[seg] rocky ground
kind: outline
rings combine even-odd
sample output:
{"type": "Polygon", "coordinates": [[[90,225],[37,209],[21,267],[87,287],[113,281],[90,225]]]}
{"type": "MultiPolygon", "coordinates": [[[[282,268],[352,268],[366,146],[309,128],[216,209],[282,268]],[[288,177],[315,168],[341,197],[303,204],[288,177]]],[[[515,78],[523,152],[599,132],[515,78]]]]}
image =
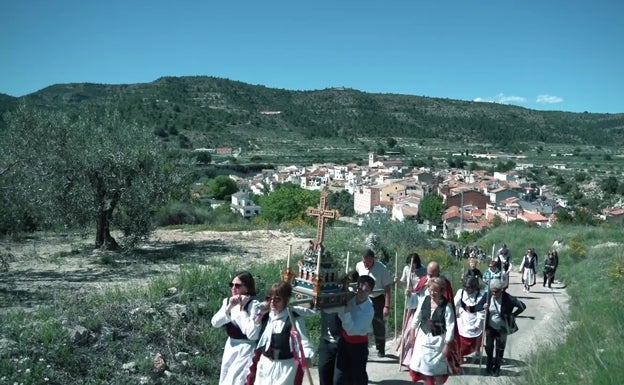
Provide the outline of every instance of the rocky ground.
{"type": "Polygon", "coordinates": [[[220,232],[204,231],[158,230],[139,251],[131,256],[104,253],[92,250],[92,237],[39,235],[18,241],[0,240],[0,255],[5,263],[0,270],[0,309],[17,306],[29,308],[44,303],[60,291],[85,291],[96,290],[116,285],[140,285],[159,275],[178,272],[180,265],[193,262],[208,263],[212,260],[226,260],[233,265],[248,268],[250,264],[271,260],[286,260],[291,245],[293,255],[302,255],[309,239],[300,238],[291,233],[269,230],[220,232]]]}

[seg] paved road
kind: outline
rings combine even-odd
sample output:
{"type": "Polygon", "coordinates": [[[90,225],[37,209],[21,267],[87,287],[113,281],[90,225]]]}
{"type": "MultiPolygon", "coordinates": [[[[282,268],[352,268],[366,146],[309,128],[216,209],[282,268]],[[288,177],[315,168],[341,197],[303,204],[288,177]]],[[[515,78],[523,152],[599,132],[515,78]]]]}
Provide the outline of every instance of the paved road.
{"type": "MultiPolygon", "coordinates": [[[[553,285],[553,289],[543,288],[538,276],[538,284],[532,288],[531,293],[523,293],[520,273],[512,272],[509,293],[519,298],[527,305],[527,309],[516,319],[519,327],[518,332],[509,337],[505,353],[505,360],[501,370],[501,376],[497,378],[485,376],[484,372],[485,358],[480,370],[477,359],[469,357],[462,366],[463,373],[449,378],[446,385],[463,385],[502,384],[509,383],[510,378],[521,375],[526,369],[525,359],[535,349],[544,348],[563,340],[569,313],[569,298],[561,284],[553,285]]],[[[377,358],[374,345],[370,352],[367,368],[370,384],[393,385],[402,385],[413,384],[407,371],[399,371],[395,340],[389,340],[386,349],[387,355],[384,359],[377,358]]],[[[315,385],[319,385],[317,368],[312,368],[311,373],[315,385]]]]}

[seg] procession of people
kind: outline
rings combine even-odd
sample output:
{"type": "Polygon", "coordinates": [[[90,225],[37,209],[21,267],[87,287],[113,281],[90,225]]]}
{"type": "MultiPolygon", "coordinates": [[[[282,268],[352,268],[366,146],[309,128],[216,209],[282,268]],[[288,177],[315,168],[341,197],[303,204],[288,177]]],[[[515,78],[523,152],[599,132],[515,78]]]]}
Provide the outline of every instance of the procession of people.
{"type": "MultiPolygon", "coordinates": [[[[349,300],[344,304],[318,310],[289,305],[294,293],[290,282],[280,280],[272,285],[264,301],[258,300],[253,275],[245,270],[235,274],[230,283],[230,294],[212,318],[212,326],[224,328],[227,338],[221,364],[220,385],[301,385],[307,370],[308,381],[312,382],[310,371],[313,357],[318,354],[318,377],[321,385],[364,385],[368,383],[367,364],[369,360],[369,346],[375,346],[379,358],[396,358],[407,379],[427,385],[444,384],[451,375],[461,375],[467,357],[485,363],[482,375],[500,376],[507,338],[518,330],[515,318],[526,309],[526,305],[508,292],[512,264],[511,252],[505,244],[489,261],[482,274],[477,258],[470,258],[468,268],[460,275],[461,287],[454,293],[451,281],[443,275],[438,261],[431,261],[424,267],[418,253],[408,253],[401,276],[394,276],[383,263],[375,259],[375,252],[365,248],[355,269],[349,300]],[[393,287],[405,300],[396,355],[386,353],[386,322],[391,310],[391,291],[393,287]],[[321,336],[317,349],[308,336],[305,316],[321,313],[321,336]]],[[[537,280],[538,259],[534,248],[529,247],[519,266],[524,291],[528,292],[537,280]]],[[[543,269],[543,286],[551,288],[558,263],[557,250],[547,251],[543,269]]]]}

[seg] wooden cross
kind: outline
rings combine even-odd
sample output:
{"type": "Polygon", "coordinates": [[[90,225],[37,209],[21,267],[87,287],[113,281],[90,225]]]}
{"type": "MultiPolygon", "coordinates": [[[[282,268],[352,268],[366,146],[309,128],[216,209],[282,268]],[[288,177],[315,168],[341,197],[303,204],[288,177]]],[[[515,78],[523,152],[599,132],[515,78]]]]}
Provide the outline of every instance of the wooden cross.
{"type": "Polygon", "coordinates": [[[311,216],[318,216],[317,230],[316,245],[322,244],[324,237],[324,224],[326,219],[331,219],[338,218],[339,214],[338,210],[331,210],[327,209],[327,192],[323,191],[321,194],[319,206],[318,208],[308,207],[307,214],[311,216]]]}

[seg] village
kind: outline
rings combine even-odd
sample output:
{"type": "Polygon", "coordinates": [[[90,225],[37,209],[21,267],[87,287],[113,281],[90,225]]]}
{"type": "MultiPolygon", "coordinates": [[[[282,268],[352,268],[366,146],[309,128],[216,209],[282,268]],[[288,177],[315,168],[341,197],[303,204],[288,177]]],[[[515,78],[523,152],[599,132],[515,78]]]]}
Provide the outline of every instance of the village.
{"type": "MultiPolygon", "coordinates": [[[[305,189],[314,190],[347,191],[353,195],[355,216],[361,218],[372,213],[384,213],[396,221],[414,221],[418,216],[420,201],[429,194],[438,194],[443,200],[444,208],[442,228],[432,223],[417,223],[425,231],[440,231],[445,238],[457,236],[464,232],[478,232],[497,223],[506,223],[518,220],[544,227],[550,227],[556,219],[555,212],[568,206],[567,198],[554,194],[552,186],[539,185],[524,176],[523,170],[532,165],[519,163],[514,170],[506,172],[494,172],[492,176],[483,170],[448,169],[435,171],[427,168],[411,168],[404,165],[402,160],[381,160],[373,153],[369,153],[367,165],[348,164],[344,165],[328,164],[315,164],[309,167],[291,166],[265,170],[250,179],[229,176],[236,180],[239,190],[231,199],[231,210],[247,218],[261,214],[261,208],[252,201],[252,195],[262,195],[272,191],[277,184],[292,183],[305,189]]],[[[613,223],[623,224],[624,208],[616,207],[603,211],[599,219],[613,223]]],[[[475,157],[493,159],[497,155],[483,154],[475,157]]],[[[358,218],[341,218],[358,223],[358,218]]],[[[551,167],[563,167],[554,163],[551,167]]]]}

